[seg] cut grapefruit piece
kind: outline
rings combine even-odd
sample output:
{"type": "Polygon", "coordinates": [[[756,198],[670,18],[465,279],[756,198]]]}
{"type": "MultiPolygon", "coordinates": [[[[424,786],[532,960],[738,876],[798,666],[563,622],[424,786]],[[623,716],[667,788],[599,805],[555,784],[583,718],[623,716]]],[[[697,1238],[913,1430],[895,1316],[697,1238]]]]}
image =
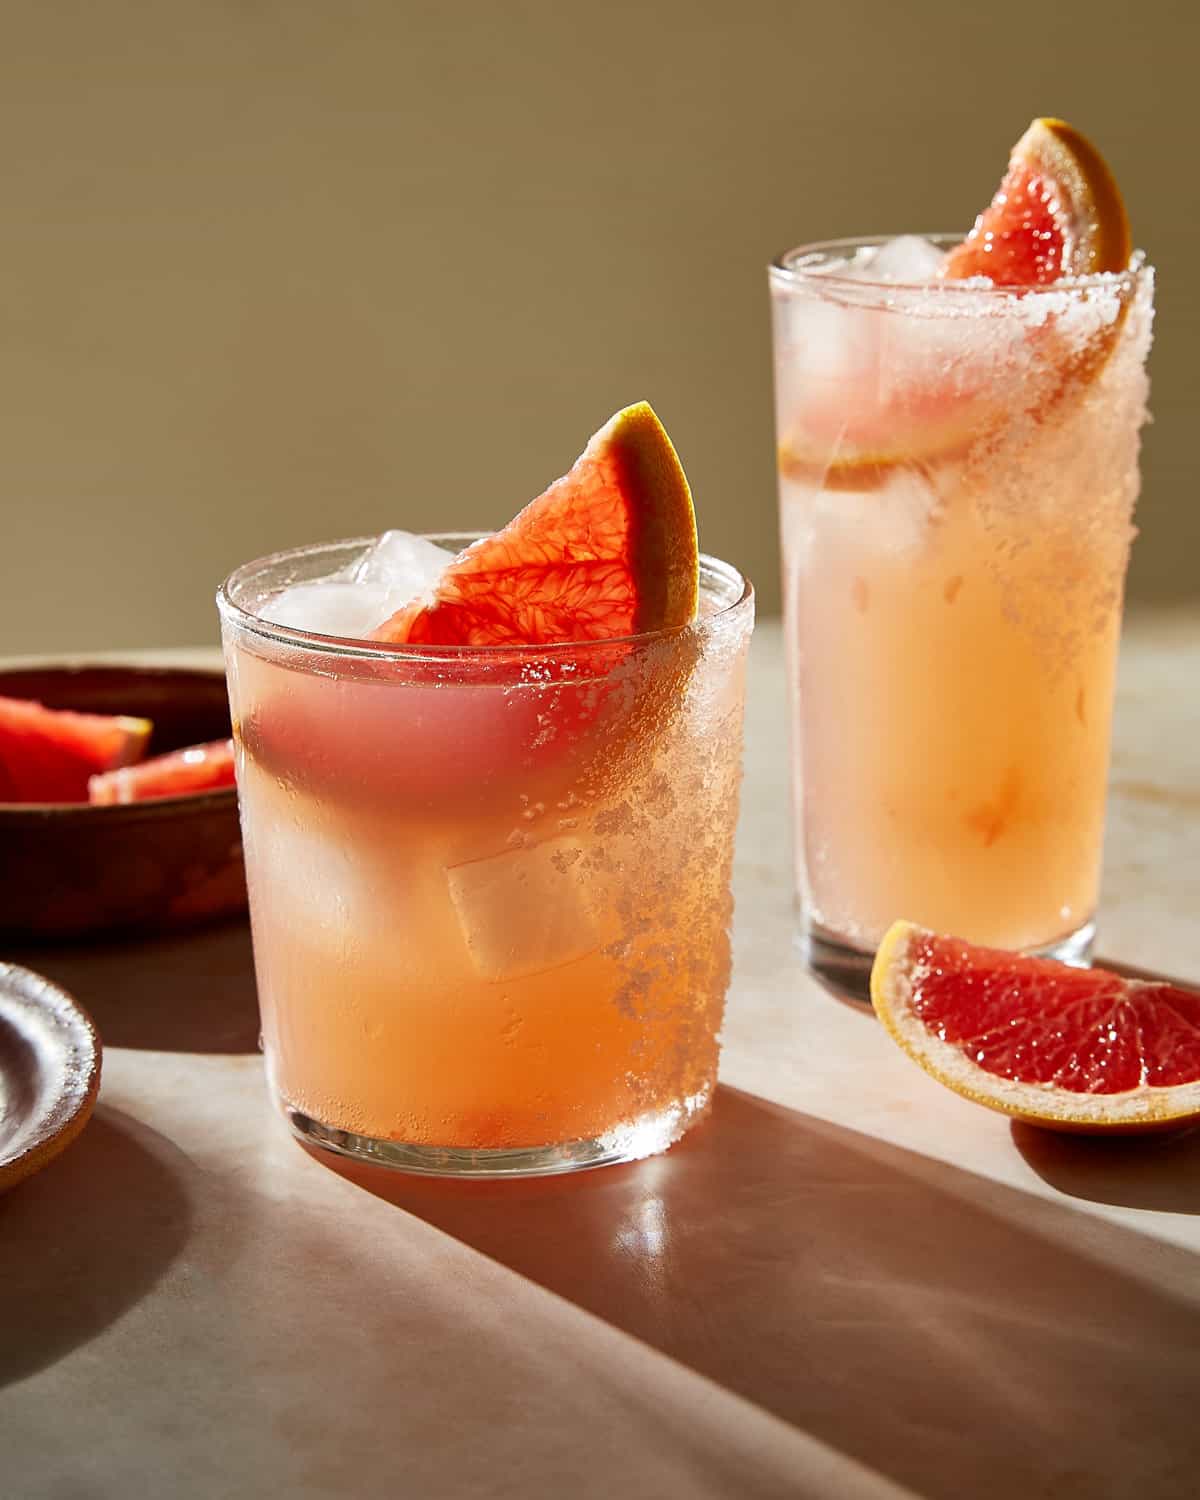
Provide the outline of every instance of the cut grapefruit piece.
{"type": "Polygon", "coordinates": [[[695,617],[698,598],[698,559],[695,518],[690,491],[676,452],[655,412],[644,401],[620,411],[594,435],[574,466],[497,533],[474,543],[450,562],[429,599],[413,601],[372,632],[370,638],[381,642],[461,646],[564,643],[614,639],[684,625],[695,617]]]}
{"type": "Polygon", "coordinates": [[[89,776],[137,761],[143,753],[152,728],[151,721],[138,717],[101,715],[53,709],[31,700],[0,697],[0,802],[62,803],[87,801],[89,776]]]}
{"type": "Polygon", "coordinates": [[[810,404],[778,451],[779,471],[785,479],[813,485],[828,492],[866,493],[885,487],[900,468],[924,470],[935,464],[948,464],[962,458],[998,420],[1001,409],[994,394],[984,389],[969,393],[914,387],[893,401],[876,403],[875,393],[856,413],[854,396],[844,400],[838,411],[827,413],[810,404]]]}
{"type": "MultiPolygon", "coordinates": [[[[858,379],[832,391],[825,405],[806,398],[800,420],[781,448],[779,458],[782,475],[819,483],[827,490],[869,490],[881,487],[898,465],[953,461],[1006,420],[1009,406],[1019,393],[1022,367],[980,357],[986,341],[978,338],[974,347],[921,361],[913,374],[896,376],[881,366],[875,381],[858,379]],[[954,370],[955,386],[930,378],[931,370],[954,370]]],[[[989,206],[979,215],[967,238],[948,252],[938,274],[944,282],[983,277],[1004,288],[1046,288],[1062,278],[1128,270],[1133,252],[1129,224],[1119,189],[1104,159],[1084,136],[1063,120],[1036,118],[1011,152],[1008,170],[989,206]]],[[[1122,296],[1116,319],[1083,350],[1071,352],[1056,336],[1053,318],[1028,330],[1027,342],[1036,348],[1038,369],[1063,371],[1063,378],[1043,391],[1034,391],[1027,408],[1042,411],[1097,372],[1114,346],[1127,304],[1122,296]]],[[[894,360],[901,341],[893,339],[887,356],[894,360]]]]}
{"type": "Polygon", "coordinates": [[[1200,995],[1166,982],[1153,982],[977,946],[899,920],[890,928],[878,950],[870,979],[874,1010],[895,1041],[929,1074],[961,1096],[1034,1124],[1060,1130],[1118,1133],[1179,1126],[1200,1120],[1200,995]]]}
{"type": "Polygon", "coordinates": [[[124,804],[160,798],[187,795],[233,786],[235,781],[233,740],[227,739],[180,749],[154,757],[139,764],[129,765],[90,777],[88,784],[88,801],[99,805],[124,804]]]}
{"type": "Polygon", "coordinates": [[[1063,276],[1072,277],[1127,270],[1133,252],[1124,202],[1111,172],[1099,152],[1080,132],[1058,118],[1037,118],[1012,149],[1008,169],[990,205],[978,217],[966,240],[949,252],[939,274],[951,280],[982,276],[1001,286],[1035,287],[1049,285],[1063,276]]]}

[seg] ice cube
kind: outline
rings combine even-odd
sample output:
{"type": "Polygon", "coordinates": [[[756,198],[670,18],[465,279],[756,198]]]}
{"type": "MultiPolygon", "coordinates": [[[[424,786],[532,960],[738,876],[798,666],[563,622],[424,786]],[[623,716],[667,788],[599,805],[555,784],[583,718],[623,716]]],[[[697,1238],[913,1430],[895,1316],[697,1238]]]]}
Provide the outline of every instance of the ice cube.
{"type": "Polygon", "coordinates": [[[953,487],[953,466],[945,462],[936,469],[926,470],[920,465],[900,466],[875,498],[874,514],[866,523],[864,530],[870,530],[873,547],[898,559],[920,552],[929,546],[933,529],[943,514],[943,505],[937,483],[953,487]]]}
{"type": "Polygon", "coordinates": [[[245,831],[247,861],[259,878],[259,901],[272,920],[306,936],[347,932],[351,912],[355,921],[384,904],[373,895],[364,896],[360,867],[348,841],[288,816],[285,798],[271,789],[251,803],[245,831]]]}
{"type": "Polygon", "coordinates": [[[384,532],[352,567],[331,578],[293,585],[271,598],[259,611],[261,619],[290,627],[339,637],[364,638],[389,617],[419,597],[429,593],[449,561],[451,554],[420,536],[398,530],[384,532]]]}
{"type": "MultiPolygon", "coordinates": [[[[847,305],[831,297],[809,293],[799,294],[776,303],[776,345],[780,352],[776,390],[778,430],[786,434],[795,423],[795,413],[811,418],[816,407],[828,412],[834,438],[842,425],[842,409],[856,388],[873,388],[878,354],[878,315],[869,309],[847,305]]],[[[830,424],[822,417],[821,441],[832,440],[824,429],[830,424]]],[[[807,449],[810,440],[804,439],[800,444],[807,449]]]]}
{"type": "Polygon", "coordinates": [[[408,599],[393,604],[393,592],[383,583],[354,583],[342,580],[326,580],[294,585],[273,596],[258,612],[265,621],[303,630],[340,637],[364,638],[408,599]]]}
{"type": "Polygon", "coordinates": [[[812,533],[806,538],[784,533],[795,553],[807,539],[808,552],[826,568],[835,556],[854,563],[889,556],[899,561],[913,557],[929,545],[933,529],[944,510],[937,482],[952,486],[954,470],[949,464],[933,471],[918,463],[910,465],[899,464],[889,471],[884,484],[865,491],[824,491],[814,505],[797,509],[800,522],[806,521],[812,533]],[[822,552],[813,550],[818,543],[822,552]]]}
{"type": "Polygon", "coordinates": [[[855,278],[899,284],[924,285],[934,280],[943,259],[943,252],[927,240],[915,235],[903,235],[887,241],[868,257],[863,257],[848,268],[847,274],[855,278]]]}
{"type": "Polygon", "coordinates": [[[448,563],[452,554],[421,536],[401,530],[395,529],[383,533],[353,568],[350,577],[354,583],[383,584],[399,600],[397,608],[431,589],[448,563]]]}
{"type": "Polygon", "coordinates": [[[446,869],[449,891],[470,956],[482,978],[495,982],[542,973],[575,961],[598,949],[600,939],[587,889],[582,848],[568,838],[552,839],[446,869]]]}

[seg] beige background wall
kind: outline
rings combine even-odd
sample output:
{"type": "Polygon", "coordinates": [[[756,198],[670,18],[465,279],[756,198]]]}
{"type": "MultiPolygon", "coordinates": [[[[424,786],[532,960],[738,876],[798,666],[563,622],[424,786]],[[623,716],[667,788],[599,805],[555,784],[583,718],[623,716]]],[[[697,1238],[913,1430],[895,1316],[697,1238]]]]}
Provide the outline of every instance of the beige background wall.
{"type": "Polygon", "coordinates": [[[1009,145],[1034,113],[1062,113],[1097,138],[1125,187],[1138,240],[1151,249],[1161,273],[1154,407],[1132,592],[1137,599],[1196,597],[1200,524],[1192,493],[1198,428],[1191,411],[1200,328],[1194,183],[1196,8],[1088,0],[986,7],[962,3],[613,3],[254,0],[44,0],[1,6],[0,85],[0,652],[205,641],[215,636],[212,589],[232,564],[283,545],[384,528],[496,525],[563,468],[610,410],[644,394],[668,422],[695,485],[703,544],[750,569],[770,610],[778,598],[764,263],[774,251],[803,239],[874,230],[965,226],[998,177],[1009,145]]]}

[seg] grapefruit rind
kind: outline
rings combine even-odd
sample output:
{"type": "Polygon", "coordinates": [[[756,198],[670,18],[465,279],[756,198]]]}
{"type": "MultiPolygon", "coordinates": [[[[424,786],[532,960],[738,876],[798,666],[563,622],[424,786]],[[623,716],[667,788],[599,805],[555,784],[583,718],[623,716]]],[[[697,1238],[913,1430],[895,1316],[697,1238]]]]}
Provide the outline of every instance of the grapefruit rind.
{"type": "Polygon", "coordinates": [[[139,716],[117,715],[116,724],[129,737],[121,752],[122,757],[127,757],[118,763],[130,764],[142,755],[153,728],[151,720],[139,716]]]}
{"type": "Polygon", "coordinates": [[[1062,119],[1045,117],[1035,120],[1023,139],[1033,160],[1035,151],[1058,185],[1068,193],[1076,226],[1086,217],[1088,233],[1079,237],[1071,273],[1079,275],[1124,272],[1129,266],[1133,248],[1127,212],[1115,180],[1105,160],[1085,136],[1062,119]]]}
{"type": "Polygon", "coordinates": [[[654,497],[654,503],[639,511],[642,528],[637,562],[638,608],[634,623],[638,633],[680,627],[695,619],[699,600],[699,558],[696,520],[690,487],[674,446],[650,404],[642,401],[620,411],[600,432],[608,434],[611,447],[628,473],[633,493],[654,497]]]}
{"type": "Polygon", "coordinates": [[[1068,1132],[1107,1134],[1128,1134],[1175,1128],[1200,1120],[1200,1080],[1168,1087],[1145,1085],[1122,1093],[1102,1094],[1077,1093],[1049,1084],[1008,1079],[987,1072],[967,1058],[960,1047],[933,1034],[911,1007],[915,967],[910,955],[915,940],[931,934],[911,921],[898,920],[889,928],[877,950],[870,978],[871,1001],[876,1014],[895,1043],[930,1076],[961,1097],[1036,1126],[1068,1132]]]}
{"type": "Polygon", "coordinates": [[[371,640],[395,644],[492,646],[520,644],[553,644],[610,639],[683,626],[696,617],[699,594],[699,563],[695,515],[689,486],[672,443],[649,403],[641,402],[619,411],[593,436],[575,464],[499,531],[472,544],[450,562],[431,595],[407,605],[370,633],[371,640]]]}
{"type": "Polygon", "coordinates": [[[915,469],[927,473],[930,469],[965,459],[973,448],[985,439],[991,429],[985,423],[973,421],[970,426],[955,424],[945,433],[930,437],[928,443],[914,442],[903,452],[851,451],[851,456],[842,458],[820,452],[815,445],[807,448],[795,437],[779,446],[778,467],[783,479],[812,485],[826,492],[847,493],[869,493],[885,488],[899,471],[915,469]]]}

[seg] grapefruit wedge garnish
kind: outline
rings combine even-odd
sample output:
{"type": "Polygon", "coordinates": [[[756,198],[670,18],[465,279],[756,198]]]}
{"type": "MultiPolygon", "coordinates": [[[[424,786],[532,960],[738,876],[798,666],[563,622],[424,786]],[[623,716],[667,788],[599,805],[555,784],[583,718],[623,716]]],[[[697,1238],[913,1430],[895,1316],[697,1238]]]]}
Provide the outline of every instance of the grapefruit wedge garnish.
{"type": "Polygon", "coordinates": [[[876,955],[871,977],[872,1004],[891,1036],[926,1072],[960,1095],[1033,1124],[1063,1130],[1118,1133],[1179,1126],[1200,1120],[1200,994],[1163,982],[1129,979],[1101,969],[1086,969],[973,945],[899,920],[889,929],[876,955]]]}
{"type": "Polygon", "coordinates": [[[62,803],[87,801],[89,776],[137,761],[143,753],[153,725],[141,717],[103,715],[50,708],[32,700],[0,697],[0,802],[62,803]]]}
{"type": "Polygon", "coordinates": [[[239,733],[250,760],[299,779],[319,794],[408,801],[416,809],[508,806],[536,777],[540,796],[574,794],[618,786],[648,763],[648,749],[677,719],[700,648],[699,635],[684,628],[697,616],[699,564],[692,496],[675,450],[652,408],[643,402],[620,411],[594,435],[576,464],[499,531],[452,557],[430,593],[407,604],[371,633],[375,641],[426,646],[499,648],[472,652],[449,666],[436,655],[367,663],[361,670],[384,678],[441,684],[437,711],[418,712],[421,700],[408,693],[383,694],[371,733],[356,732],[305,691],[241,722],[239,733]],[[521,645],[557,646],[539,656],[532,674],[521,645]],[[505,712],[473,684],[505,689],[505,712]],[[625,638],[654,630],[664,634],[634,650],[625,638]],[[394,733],[379,731],[391,713],[394,733]]]}
{"type": "Polygon", "coordinates": [[[1133,248],[1126,211],[1113,175],[1099,152],[1078,130],[1056,118],[1037,118],[1012,149],[1008,170],[988,207],[978,217],[966,239],[949,252],[939,274],[949,280],[983,276],[1000,286],[1036,287],[1049,285],[1063,276],[1072,277],[1127,270],[1133,248]]]}
{"type": "Polygon", "coordinates": [[[481,646],[561,643],[607,640],[684,625],[695,616],[698,597],[698,560],[695,519],[689,487],[675,450],[654,411],[644,401],[618,412],[592,437],[576,464],[497,533],[474,543],[450,562],[430,598],[408,604],[371,633],[374,640],[396,643],[481,646]]]}
{"type": "MultiPolygon", "coordinates": [[[[980,336],[977,351],[946,349],[944,358],[917,359],[910,374],[902,368],[904,340],[897,335],[879,352],[880,368],[875,381],[857,379],[831,391],[823,403],[809,397],[796,428],[780,449],[782,474],[820,483],[825,490],[870,490],[883,486],[899,466],[952,461],[1005,420],[1020,391],[1010,370],[989,363],[987,338],[980,336]],[[953,384],[947,382],[942,370],[954,370],[953,384]]],[[[1004,288],[1044,289],[1061,279],[1128,270],[1133,249],[1127,215],[1113,175],[1097,149],[1064,120],[1035,118],[1012,150],[1007,171],[992,200],[965,239],[948,252],[938,274],[944,283],[984,276],[1004,288]]],[[[1122,298],[1117,317],[1087,350],[1068,355],[1041,326],[1030,329],[1029,339],[1043,345],[1038,366],[1063,369],[1066,378],[1034,402],[1043,408],[1096,373],[1114,346],[1127,303],[1122,298]]],[[[931,318],[926,327],[938,329],[938,318],[931,318]]]]}

